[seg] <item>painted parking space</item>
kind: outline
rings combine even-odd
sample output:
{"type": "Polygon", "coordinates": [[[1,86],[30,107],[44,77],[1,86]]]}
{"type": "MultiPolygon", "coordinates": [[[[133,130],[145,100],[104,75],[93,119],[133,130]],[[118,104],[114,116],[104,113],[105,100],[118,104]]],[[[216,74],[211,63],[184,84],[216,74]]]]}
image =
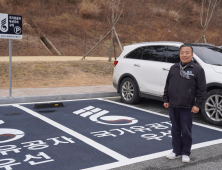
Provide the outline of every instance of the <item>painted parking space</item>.
{"type": "MultiPolygon", "coordinates": [[[[10,166],[14,169],[24,169],[29,166],[33,169],[100,169],[108,169],[142,161],[157,158],[163,156],[171,151],[171,125],[168,116],[114,102],[98,99],[85,100],[63,101],[61,106],[53,102],[56,106],[29,104],[23,104],[8,106],[0,106],[0,118],[3,122],[0,121],[0,131],[4,128],[4,134],[0,134],[0,170],[5,165],[7,161],[13,164],[19,162],[20,164],[10,166]],[[6,133],[8,127],[17,131],[12,132],[18,135],[16,140],[10,133],[6,133]],[[18,152],[12,149],[12,151],[3,151],[13,147],[11,146],[7,148],[6,145],[11,145],[18,147],[18,152]],[[43,163],[37,163],[43,161],[43,163]]],[[[207,146],[219,143],[222,143],[222,130],[208,126],[202,125],[195,123],[193,129],[193,149],[207,146]]]]}
{"type": "Polygon", "coordinates": [[[36,170],[43,169],[47,170],[54,169],[62,170],[63,169],[71,170],[76,169],[82,169],[98,165],[104,164],[104,160],[108,164],[117,160],[113,158],[84,143],[78,139],[67,133],[59,129],[54,127],[47,123],[35,117],[20,109],[10,106],[5,107],[1,107],[1,112],[0,119],[2,124],[0,126],[0,169],[4,169],[9,170],[10,168],[15,169],[21,170],[28,169],[36,170]]]}

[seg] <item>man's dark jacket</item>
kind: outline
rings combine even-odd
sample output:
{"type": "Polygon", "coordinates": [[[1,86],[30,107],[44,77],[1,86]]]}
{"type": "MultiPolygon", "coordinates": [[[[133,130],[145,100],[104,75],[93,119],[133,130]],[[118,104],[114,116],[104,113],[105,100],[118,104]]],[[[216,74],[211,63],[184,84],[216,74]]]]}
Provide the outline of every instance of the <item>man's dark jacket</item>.
{"type": "Polygon", "coordinates": [[[180,75],[180,68],[179,63],[174,64],[170,69],[166,82],[163,98],[164,103],[169,103],[170,106],[178,108],[185,108],[190,109],[194,106],[196,106],[200,108],[204,100],[206,92],[206,82],[205,73],[203,69],[203,68],[191,61],[188,65],[189,66],[184,69],[185,72],[189,71],[188,73],[192,74],[194,75],[189,75],[190,79],[185,78],[180,75]]]}

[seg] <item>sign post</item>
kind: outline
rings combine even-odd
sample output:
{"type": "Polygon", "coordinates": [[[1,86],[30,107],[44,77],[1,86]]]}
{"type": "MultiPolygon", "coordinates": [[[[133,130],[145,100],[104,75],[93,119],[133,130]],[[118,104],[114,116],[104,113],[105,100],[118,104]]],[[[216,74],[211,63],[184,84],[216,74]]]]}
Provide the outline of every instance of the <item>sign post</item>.
{"type": "Polygon", "coordinates": [[[12,39],[9,39],[9,97],[12,97],[12,39]]]}
{"type": "Polygon", "coordinates": [[[17,15],[13,15],[5,14],[0,13],[0,38],[5,39],[9,39],[9,97],[12,97],[12,39],[22,39],[22,16],[17,15]]]}

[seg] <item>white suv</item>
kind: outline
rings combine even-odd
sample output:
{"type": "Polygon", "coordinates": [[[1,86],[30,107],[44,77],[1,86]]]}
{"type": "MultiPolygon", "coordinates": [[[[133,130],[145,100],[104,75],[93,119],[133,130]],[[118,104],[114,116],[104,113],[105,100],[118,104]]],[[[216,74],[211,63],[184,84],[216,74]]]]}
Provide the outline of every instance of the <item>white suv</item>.
{"type": "MultiPolygon", "coordinates": [[[[168,72],[171,66],[176,63],[180,61],[179,54],[179,47],[184,43],[178,42],[171,42],[167,41],[165,42],[150,42],[133,44],[128,46],[125,46],[123,51],[114,63],[113,84],[117,91],[121,96],[122,101],[131,104],[139,102],[141,97],[149,98],[158,100],[162,100],[165,85],[168,72]]],[[[194,48],[194,55],[193,59],[195,63],[199,64],[205,71],[206,78],[207,84],[207,94],[204,102],[201,108],[202,114],[207,121],[213,124],[222,125],[222,49],[210,44],[202,44],[197,43],[193,44],[189,44],[194,48]]]]}

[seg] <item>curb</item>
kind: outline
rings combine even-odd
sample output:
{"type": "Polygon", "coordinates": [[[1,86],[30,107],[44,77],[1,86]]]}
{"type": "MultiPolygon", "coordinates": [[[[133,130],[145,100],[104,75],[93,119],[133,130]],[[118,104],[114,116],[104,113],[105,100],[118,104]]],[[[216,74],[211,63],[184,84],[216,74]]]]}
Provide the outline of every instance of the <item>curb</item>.
{"type": "Polygon", "coordinates": [[[65,100],[82,99],[94,98],[109,97],[115,97],[120,95],[116,92],[97,92],[95,93],[83,93],[73,94],[55,95],[37,96],[32,96],[20,97],[16,97],[8,98],[10,97],[0,98],[0,104],[9,104],[22,103],[39,102],[52,101],[65,100]]]}

